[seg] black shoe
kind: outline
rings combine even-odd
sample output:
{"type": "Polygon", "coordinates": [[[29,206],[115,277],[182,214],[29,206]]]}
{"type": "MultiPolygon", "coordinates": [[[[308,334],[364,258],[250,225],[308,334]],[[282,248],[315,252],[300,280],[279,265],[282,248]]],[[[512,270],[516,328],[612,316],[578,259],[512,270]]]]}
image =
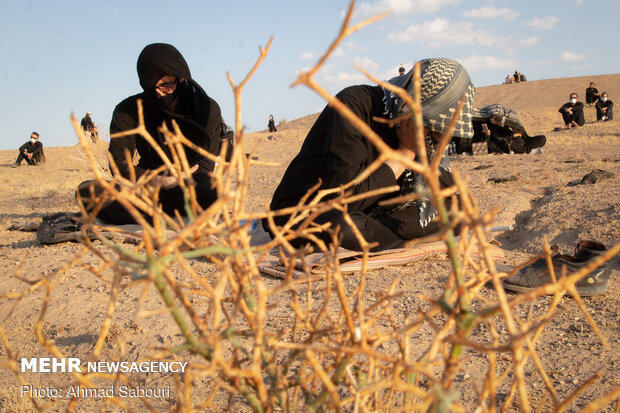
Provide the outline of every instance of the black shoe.
{"type": "MultiPolygon", "coordinates": [[[[607,249],[604,245],[591,241],[580,241],[577,245],[574,256],[562,255],[558,254],[552,257],[552,263],[557,280],[562,274],[562,267],[566,267],[566,275],[569,276],[577,272],[597,258],[607,249]]],[[[551,277],[545,259],[539,259],[529,266],[523,268],[518,272],[504,279],[502,283],[506,290],[521,292],[529,292],[543,285],[551,283],[551,277]]],[[[591,272],[575,284],[576,289],[580,296],[588,296],[607,293],[610,276],[612,272],[610,264],[607,262],[591,272]]],[[[509,273],[513,267],[498,265],[498,270],[509,273]]]]}

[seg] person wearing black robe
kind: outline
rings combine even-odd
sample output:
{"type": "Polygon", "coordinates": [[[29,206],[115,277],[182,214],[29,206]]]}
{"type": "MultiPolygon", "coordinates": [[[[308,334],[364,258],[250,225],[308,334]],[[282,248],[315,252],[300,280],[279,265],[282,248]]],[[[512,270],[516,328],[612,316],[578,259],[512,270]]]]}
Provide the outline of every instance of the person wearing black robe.
{"type": "Polygon", "coordinates": [[[88,111],[81,121],[81,129],[85,132],[86,136],[90,138],[93,142],[98,142],[98,130],[94,123],[92,119],[92,113],[88,111]]]}
{"type": "Polygon", "coordinates": [[[275,132],[277,132],[277,127],[276,129],[275,122],[272,114],[269,116],[268,125],[269,131],[270,133],[275,132]]]}
{"type": "Polygon", "coordinates": [[[474,135],[473,142],[482,142],[486,141],[488,145],[488,153],[527,154],[534,149],[543,147],[546,143],[546,138],[544,135],[530,136],[521,130],[514,130],[507,126],[500,123],[493,118],[490,118],[483,122],[474,120],[473,125],[474,135]]]}
{"type": "MultiPolygon", "coordinates": [[[[158,129],[165,123],[169,130],[173,130],[172,121],[175,120],[184,136],[198,146],[215,155],[219,154],[222,140],[229,140],[228,152],[232,151],[233,131],[223,121],[219,105],[192,79],[189,67],[180,52],[172,45],[161,43],[147,45],[142,51],[137,62],[137,72],[143,92],[127,98],[118,104],[114,110],[110,127],[110,134],[131,130],[138,126],[138,116],[137,101],[142,100],[145,127],[162,150],[170,157],[169,149],[164,143],[164,134],[158,129]]],[[[122,176],[129,178],[130,170],[125,153],[128,150],[131,160],[136,151],[140,158],[134,168],[137,178],[165,164],[154,149],[141,135],[129,135],[110,139],[109,151],[122,176]]],[[[185,147],[186,156],[193,173],[192,178],[198,202],[202,208],[206,208],[216,200],[217,194],[211,183],[209,173],[213,171],[215,164],[192,149],[185,147]]],[[[154,178],[150,183],[160,186],[159,201],[164,212],[172,217],[176,210],[180,215],[185,216],[184,194],[177,184],[176,178],[162,174],[154,178]]],[[[97,217],[109,224],[126,224],[135,222],[132,216],[117,202],[113,201],[104,206],[97,217]]],[[[97,189],[92,190],[93,181],[86,181],[79,186],[81,198],[87,198],[92,193],[97,193],[97,189]]]]}
{"type": "MultiPolygon", "coordinates": [[[[310,189],[319,184],[319,189],[335,188],[350,182],[380,156],[380,152],[363,134],[331,107],[327,106],[321,113],[308,134],[298,154],[289,165],[273,196],[270,206],[272,211],[298,205],[310,189]]],[[[405,241],[431,234],[439,230],[439,224],[434,218],[438,212],[430,200],[425,198],[386,206],[379,205],[380,201],[401,195],[425,191],[426,184],[421,176],[393,160],[388,160],[365,179],[348,190],[354,195],[397,184],[401,189],[393,193],[363,198],[347,204],[347,212],[366,241],[376,243],[373,251],[401,247],[405,241]]],[[[466,101],[453,135],[457,137],[471,137],[471,111],[474,93],[474,87],[465,69],[455,60],[442,58],[421,60],[422,100],[428,157],[442,156],[439,170],[441,187],[453,185],[448,156],[434,153],[436,140],[447,128],[453,112],[462,96],[466,95],[466,101]]],[[[406,113],[409,109],[396,95],[378,86],[360,85],[346,88],[337,94],[337,98],[374,131],[389,146],[412,160],[418,156],[413,132],[414,122],[411,116],[392,129],[374,118],[392,119],[406,113]]],[[[331,223],[331,230],[339,226],[340,247],[359,251],[360,246],[353,230],[345,221],[340,210],[331,210],[317,217],[314,222],[320,224],[331,223]]],[[[389,81],[413,95],[413,69],[406,74],[394,78],[389,81]]],[[[274,216],[276,226],[283,226],[289,220],[289,215],[274,216]]],[[[331,243],[331,235],[328,230],[315,235],[325,242],[331,243]]],[[[292,244],[299,247],[311,242],[307,239],[297,238],[292,244]]],[[[267,232],[271,231],[268,220],[264,218],[262,225],[267,232]]]]}
{"type": "Polygon", "coordinates": [[[12,167],[19,167],[24,159],[30,165],[38,165],[44,162],[45,160],[42,143],[39,140],[39,134],[36,132],[32,132],[30,140],[24,144],[19,148],[19,153],[15,161],[12,165],[12,167]]]}
{"type": "Polygon", "coordinates": [[[570,101],[561,106],[558,111],[561,113],[566,128],[569,128],[582,126],[585,124],[585,120],[583,110],[584,106],[582,102],[577,101],[578,97],[577,93],[570,93],[570,101]]]}

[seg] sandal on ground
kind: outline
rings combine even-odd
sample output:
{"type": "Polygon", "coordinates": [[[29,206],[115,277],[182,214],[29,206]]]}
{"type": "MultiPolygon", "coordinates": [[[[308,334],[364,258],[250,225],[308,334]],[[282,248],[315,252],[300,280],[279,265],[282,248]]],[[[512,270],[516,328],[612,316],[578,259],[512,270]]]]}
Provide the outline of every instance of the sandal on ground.
{"type": "MultiPolygon", "coordinates": [[[[79,214],[57,213],[53,215],[44,217],[37,231],[37,240],[43,244],[54,244],[64,242],[73,241],[78,242],[84,240],[84,234],[81,229],[82,225],[78,222],[79,214]]],[[[91,240],[95,238],[93,234],[88,234],[91,240]]]]}
{"type": "MultiPolygon", "coordinates": [[[[506,290],[521,292],[528,292],[551,282],[551,277],[545,259],[540,259],[506,278],[501,282],[506,290]]],[[[595,259],[608,249],[603,245],[593,241],[580,241],[577,245],[574,256],[556,254],[552,259],[552,263],[556,277],[560,277],[562,273],[562,267],[566,267],[566,275],[569,276],[575,273],[595,259]]],[[[594,270],[575,284],[576,289],[580,296],[588,296],[607,293],[610,276],[612,271],[609,261],[594,270]]],[[[497,270],[510,273],[513,267],[498,265],[497,270]]]]}

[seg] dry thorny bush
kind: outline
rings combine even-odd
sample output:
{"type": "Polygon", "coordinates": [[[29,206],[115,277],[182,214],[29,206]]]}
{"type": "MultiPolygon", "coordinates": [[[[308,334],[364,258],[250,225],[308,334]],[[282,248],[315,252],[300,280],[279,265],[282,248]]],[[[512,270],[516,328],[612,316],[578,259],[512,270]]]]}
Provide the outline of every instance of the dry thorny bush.
{"type": "MultiPolygon", "coordinates": [[[[425,177],[444,229],[440,234],[417,242],[441,239],[447,243],[451,269],[443,295],[403,317],[394,317],[395,309],[407,299],[396,291],[397,279],[384,291],[376,292],[377,300],[369,306],[363,299],[367,275],[364,264],[355,292],[347,294],[332,246],[325,245],[314,235],[319,229],[311,220],[331,207],[344,211],[353,198],[346,190],[356,182],[342,187],[308,194],[304,204],[287,210],[250,214],[244,210],[249,168],[258,163],[244,155],[240,105],[241,90],[270,50],[270,40],[247,77],[238,87],[228,76],[236,99],[236,142],[230,162],[223,161],[227,146],[217,158],[192,144],[174,124],[174,131],[164,128],[171,157],[166,156],[142,125],[118,135],[140,133],[160,154],[166,166],[139,178],[124,179],[118,174],[110,181],[103,175],[75,119],[74,125],[99,185],[106,189],[97,206],[112,198],[122,204],[140,224],[143,232],[142,242],[133,248],[111,242],[103,233],[116,230],[93,224],[97,209],[90,215],[84,212],[84,231],[95,233],[107,249],[87,241],[83,251],[63,271],[89,251],[99,258],[100,264],[83,267],[110,284],[110,301],[92,356],[97,359],[111,330],[117,297],[126,286],[139,282],[157,289],[168,311],[159,317],[172,316],[186,343],[152,354],[152,358],[192,357],[193,364],[177,382],[177,409],[227,410],[239,396],[254,411],[292,410],[381,411],[464,411],[451,386],[457,374],[464,373],[464,350],[477,352],[486,359],[488,370],[476,387],[478,411],[506,410],[516,398],[523,411],[548,408],[561,411],[598,378],[592,376],[565,400],[560,400],[537,353],[536,344],[564,294],[572,295],[603,344],[607,345],[575,289],[575,282],[620,251],[619,244],[570,278],[557,273],[557,282],[508,299],[500,283],[504,275],[496,270],[485,237],[495,213],[482,213],[464,182],[455,170],[456,187],[440,190],[437,177],[438,158],[427,160],[421,128],[417,129],[420,162],[404,159],[387,146],[372,130],[317,84],[312,76],[344,38],[382,16],[350,26],[353,2],[338,37],[313,69],[301,74],[296,84],[304,84],[320,94],[381,150],[381,157],[355,180],[361,180],[389,159],[398,160],[425,177]],[[190,147],[217,162],[212,178],[220,198],[204,211],[196,200],[183,147],[190,147]],[[186,196],[186,218],[166,216],[158,207],[157,189],[147,184],[151,177],[165,170],[176,177],[186,196]],[[309,238],[329,258],[321,278],[307,270],[302,277],[292,278],[292,260],[305,252],[295,250],[288,241],[299,236],[309,238]],[[256,264],[275,247],[288,263],[289,276],[275,287],[268,287],[256,264]],[[276,236],[268,245],[250,246],[249,221],[267,217],[276,236]],[[544,294],[554,294],[546,314],[521,320],[515,314],[515,307],[533,303],[544,294]],[[531,358],[547,393],[539,400],[530,400],[524,367],[531,358]],[[213,262],[218,270],[208,275],[197,274],[187,261],[201,257],[213,262]],[[192,396],[197,376],[211,379],[207,397],[197,402],[192,396]],[[416,349],[417,335],[423,326],[431,327],[434,336],[421,355],[416,349]],[[494,288],[497,298],[493,303],[477,294],[487,282],[494,288]],[[289,223],[281,228],[273,226],[274,215],[292,213],[289,223]],[[460,197],[460,209],[445,210],[445,197],[460,197]],[[497,398],[497,388],[506,383],[510,389],[502,404],[497,398]],[[497,360],[502,354],[513,363],[502,371],[497,360]],[[189,281],[181,281],[172,271],[181,269],[189,281]],[[109,268],[114,269],[113,279],[102,274],[109,268]],[[277,328],[267,321],[277,316],[277,328]],[[152,217],[152,224],[143,218],[143,212],[152,217]],[[486,333],[470,336],[475,328],[486,333]],[[460,234],[453,233],[459,223],[460,234]]],[[[44,277],[23,291],[1,297],[16,301],[40,288],[46,292],[36,329],[37,342],[54,357],[67,357],[44,332],[43,322],[53,282],[44,277]]],[[[84,387],[100,387],[102,378],[111,382],[128,381],[121,373],[105,378],[94,374],[73,373],[73,382],[84,387]]],[[[4,329],[0,328],[8,365],[22,385],[25,381],[4,329]]],[[[399,94],[409,105],[419,126],[423,123],[419,95],[412,99],[404,91],[369,78],[399,94]]],[[[585,411],[595,411],[620,398],[620,387],[590,403],[585,411]]],[[[439,143],[438,154],[444,153],[454,123],[439,143]]],[[[113,397],[106,401],[127,409],[124,399],[113,397]]],[[[545,256],[550,265],[551,250],[544,241],[545,256]]],[[[419,66],[415,72],[416,91],[420,83],[419,66]]],[[[366,258],[370,245],[360,238],[366,258]]],[[[75,410],[79,400],[71,400],[68,409],[75,410]]],[[[138,308],[138,317],[146,311],[138,308]]]]}

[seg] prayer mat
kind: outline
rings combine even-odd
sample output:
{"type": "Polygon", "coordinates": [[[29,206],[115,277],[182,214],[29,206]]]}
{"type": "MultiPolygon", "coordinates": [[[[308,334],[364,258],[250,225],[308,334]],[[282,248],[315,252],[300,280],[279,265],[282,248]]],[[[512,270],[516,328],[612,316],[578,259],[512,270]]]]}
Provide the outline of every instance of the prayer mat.
{"type": "MultiPolygon", "coordinates": [[[[403,248],[393,249],[369,253],[366,263],[367,270],[375,270],[388,266],[403,265],[430,257],[441,256],[447,254],[447,247],[444,241],[436,241],[403,248]]],[[[291,273],[292,278],[299,278],[306,274],[319,276],[324,274],[330,269],[326,266],[334,262],[331,256],[320,253],[314,253],[295,260],[291,273]]],[[[353,251],[340,248],[337,253],[337,260],[340,272],[346,274],[361,271],[363,266],[363,252],[353,251]]],[[[265,258],[258,264],[260,272],[277,278],[285,279],[288,271],[283,260],[273,253],[265,258]]],[[[501,260],[505,257],[503,251],[494,245],[488,247],[493,260],[501,260]]],[[[477,256],[479,252],[475,251],[472,255],[477,256]]]]}

